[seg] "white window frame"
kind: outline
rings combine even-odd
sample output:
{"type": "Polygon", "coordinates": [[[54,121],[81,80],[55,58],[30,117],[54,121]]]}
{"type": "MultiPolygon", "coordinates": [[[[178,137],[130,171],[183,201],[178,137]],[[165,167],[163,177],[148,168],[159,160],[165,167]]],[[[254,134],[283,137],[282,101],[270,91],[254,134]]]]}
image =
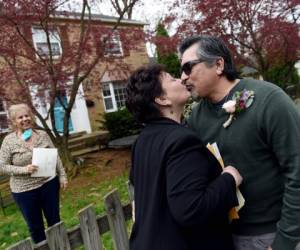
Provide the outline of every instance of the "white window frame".
{"type": "MultiPolygon", "coordinates": [[[[102,91],[103,105],[106,113],[117,111],[120,108],[117,105],[116,97],[115,95],[114,84],[116,84],[119,82],[102,82],[102,86],[105,85],[107,84],[110,92],[110,95],[106,96],[104,96],[103,91],[103,87],[102,87],[102,91]],[[114,106],[110,109],[107,109],[106,105],[105,104],[105,99],[111,99],[112,101],[112,106],[114,106]]],[[[125,89],[125,84],[124,87],[125,89]]]]}
{"type": "MultiPolygon", "coordinates": [[[[46,33],[41,27],[34,26],[30,29],[32,29],[32,37],[35,50],[40,56],[45,57],[49,56],[49,54],[40,53],[39,50],[38,43],[42,43],[46,45],[48,50],[48,47],[46,33]]],[[[60,58],[62,54],[62,50],[61,41],[59,34],[57,30],[54,30],[50,31],[49,29],[49,34],[50,44],[55,43],[57,43],[59,47],[59,54],[57,54],[53,55],[53,58],[56,59],[60,58]]],[[[38,58],[38,55],[35,56],[38,58]]],[[[52,51],[53,53],[53,48],[52,51]]]]}
{"type": "MultiPolygon", "coordinates": [[[[109,44],[110,43],[118,43],[118,46],[120,49],[118,53],[112,53],[105,45],[104,48],[104,56],[107,57],[115,56],[116,57],[122,57],[124,55],[123,51],[122,44],[119,33],[116,31],[114,31],[111,35],[109,41],[105,42],[109,44]]],[[[108,37],[108,35],[103,35],[102,38],[103,41],[106,38],[104,37],[108,37]]]]}
{"type": "Polygon", "coordinates": [[[0,110],[0,116],[5,115],[7,119],[7,128],[1,128],[0,126],[0,133],[4,133],[9,131],[8,119],[8,115],[7,108],[5,101],[4,101],[0,99],[0,102],[2,102],[3,110],[0,110]]]}
{"type": "Polygon", "coordinates": [[[113,84],[112,82],[103,82],[102,85],[103,85],[102,90],[103,103],[105,111],[106,112],[108,113],[111,112],[117,111],[117,106],[114,93],[113,84]],[[112,106],[114,106],[110,109],[107,108],[105,104],[105,99],[111,99],[112,101],[112,106]],[[103,93],[104,85],[108,85],[108,88],[110,92],[110,95],[106,96],[105,97],[103,93]]]}
{"type": "Polygon", "coordinates": [[[113,82],[113,85],[115,100],[117,108],[118,109],[119,109],[125,106],[125,103],[122,106],[118,107],[118,103],[117,99],[119,99],[120,99],[119,97],[121,96],[119,95],[117,95],[116,88],[118,84],[119,89],[118,87],[118,89],[121,90],[121,95],[125,95],[124,96],[124,98],[120,100],[123,102],[123,100],[125,101],[125,97],[126,93],[124,93],[125,87],[125,83],[121,81],[116,81],[118,82],[113,82]],[[116,97],[118,96],[118,98],[116,97]]]}
{"type": "Polygon", "coordinates": [[[46,118],[48,114],[49,108],[50,110],[50,105],[49,101],[47,101],[48,96],[49,98],[49,90],[45,89],[40,89],[38,84],[31,84],[30,87],[31,96],[34,106],[36,106],[36,109],[40,115],[44,118],[46,118]],[[37,93],[42,92],[43,92],[43,96],[41,96],[37,93]]]}

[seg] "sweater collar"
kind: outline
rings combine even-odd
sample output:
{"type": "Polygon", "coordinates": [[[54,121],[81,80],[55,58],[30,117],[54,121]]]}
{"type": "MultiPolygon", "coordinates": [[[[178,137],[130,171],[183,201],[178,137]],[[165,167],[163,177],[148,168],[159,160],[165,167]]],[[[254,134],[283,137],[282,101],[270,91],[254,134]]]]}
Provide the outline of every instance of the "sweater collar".
{"type": "Polygon", "coordinates": [[[208,104],[208,106],[216,111],[218,111],[222,110],[222,105],[227,101],[231,100],[233,95],[235,92],[243,89],[245,81],[244,79],[240,79],[240,80],[229,92],[221,101],[217,103],[213,103],[209,100],[205,98],[205,99],[208,104]]]}

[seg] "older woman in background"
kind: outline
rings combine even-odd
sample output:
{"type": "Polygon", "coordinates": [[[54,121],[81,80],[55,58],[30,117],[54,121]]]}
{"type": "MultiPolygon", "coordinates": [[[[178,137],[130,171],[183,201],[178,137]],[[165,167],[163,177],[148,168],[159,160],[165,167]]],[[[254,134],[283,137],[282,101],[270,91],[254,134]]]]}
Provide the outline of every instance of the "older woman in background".
{"type": "Polygon", "coordinates": [[[56,170],[57,175],[48,177],[31,177],[31,174],[38,170],[38,166],[32,165],[32,158],[33,148],[53,148],[54,146],[46,132],[33,129],[34,121],[34,117],[29,107],[25,104],[19,104],[13,105],[9,108],[9,117],[14,131],[6,136],[3,141],[0,151],[0,173],[2,173],[10,175],[10,187],[14,198],[21,211],[30,231],[32,239],[36,243],[40,242],[46,239],[44,231],[43,214],[45,216],[48,226],[50,226],[60,221],[59,208],[59,192],[60,186],[65,189],[67,185],[67,180],[65,172],[59,157],[58,158],[56,170]]]}
{"type": "Polygon", "coordinates": [[[134,185],[135,215],[135,221],[130,240],[130,250],[233,250],[233,245],[228,220],[228,211],[237,204],[236,187],[241,184],[242,178],[237,170],[231,166],[226,167],[223,172],[221,167],[216,159],[208,150],[192,131],[180,124],[184,106],[190,95],[179,79],[174,78],[164,70],[162,66],[155,65],[138,69],[132,74],[127,85],[127,95],[126,104],[137,120],[145,124],[145,127],[138,138],[133,148],[132,159],[132,168],[130,174],[130,182],[134,185]]]}

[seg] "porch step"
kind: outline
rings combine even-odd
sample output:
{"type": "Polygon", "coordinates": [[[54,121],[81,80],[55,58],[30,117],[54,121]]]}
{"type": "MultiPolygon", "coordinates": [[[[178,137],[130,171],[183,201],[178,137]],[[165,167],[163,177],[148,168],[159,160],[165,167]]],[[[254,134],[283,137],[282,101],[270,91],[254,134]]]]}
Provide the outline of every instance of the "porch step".
{"type": "Polygon", "coordinates": [[[88,134],[84,134],[78,137],[73,138],[69,139],[69,146],[73,145],[77,145],[84,142],[87,143],[91,143],[91,144],[95,141],[104,142],[102,141],[108,140],[108,131],[96,131],[88,134]]]}
{"type": "Polygon", "coordinates": [[[96,146],[88,147],[87,147],[83,149],[72,151],[71,150],[71,155],[74,157],[82,155],[93,152],[100,150],[100,146],[98,145],[94,145],[96,146]]]}
{"type": "Polygon", "coordinates": [[[84,134],[78,137],[72,138],[69,141],[69,149],[71,153],[72,156],[79,156],[88,153],[96,151],[100,149],[102,145],[106,145],[108,142],[108,137],[109,133],[106,131],[98,131],[88,134],[84,134]]]}
{"type": "Polygon", "coordinates": [[[85,131],[81,131],[79,132],[73,133],[69,135],[69,140],[71,140],[75,138],[80,137],[88,133],[85,131]]]}
{"type": "Polygon", "coordinates": [[[83,141],[77,144],[71,145],[68,146],[68,147],[71,152],[78,150],[84,149],[86,146],[85,142],[83,141]]]}

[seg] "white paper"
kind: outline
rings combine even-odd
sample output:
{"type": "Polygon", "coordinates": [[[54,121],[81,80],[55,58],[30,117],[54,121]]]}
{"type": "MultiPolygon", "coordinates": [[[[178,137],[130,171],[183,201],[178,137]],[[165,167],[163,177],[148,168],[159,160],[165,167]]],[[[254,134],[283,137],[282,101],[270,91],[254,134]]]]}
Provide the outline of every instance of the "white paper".
{"type": "Polygon", "coordinates": [[[33,177],[46,177],[55,176],[56,172],[56,168],[57,162],[58,153],[56,148],[33,148],[32,165],[34,165],[38,166],[38,170],[34,173],[30,175],[33,177]]]}
{"type": "MultiPolygon", "coordinates": [[[[216,142],[215,142],[210,145],[213,147],[214,153],[215,156],[222,166],[223,167],[225,167],[218,147],[216,142]]],[[[239,205],[236,207],[235,207],[237,212],[238,211],[244,206],[245,202],[245,200],[239,189],[237,189],[237,197],[239,205]]]]}
{"type": "Polygon", "coordinates": [[[216,153],[215,156],[218,160],[222,159],[219,149],[216,142],[215,142],[211,144],[214,149],[215,153],[216,153]]]}

